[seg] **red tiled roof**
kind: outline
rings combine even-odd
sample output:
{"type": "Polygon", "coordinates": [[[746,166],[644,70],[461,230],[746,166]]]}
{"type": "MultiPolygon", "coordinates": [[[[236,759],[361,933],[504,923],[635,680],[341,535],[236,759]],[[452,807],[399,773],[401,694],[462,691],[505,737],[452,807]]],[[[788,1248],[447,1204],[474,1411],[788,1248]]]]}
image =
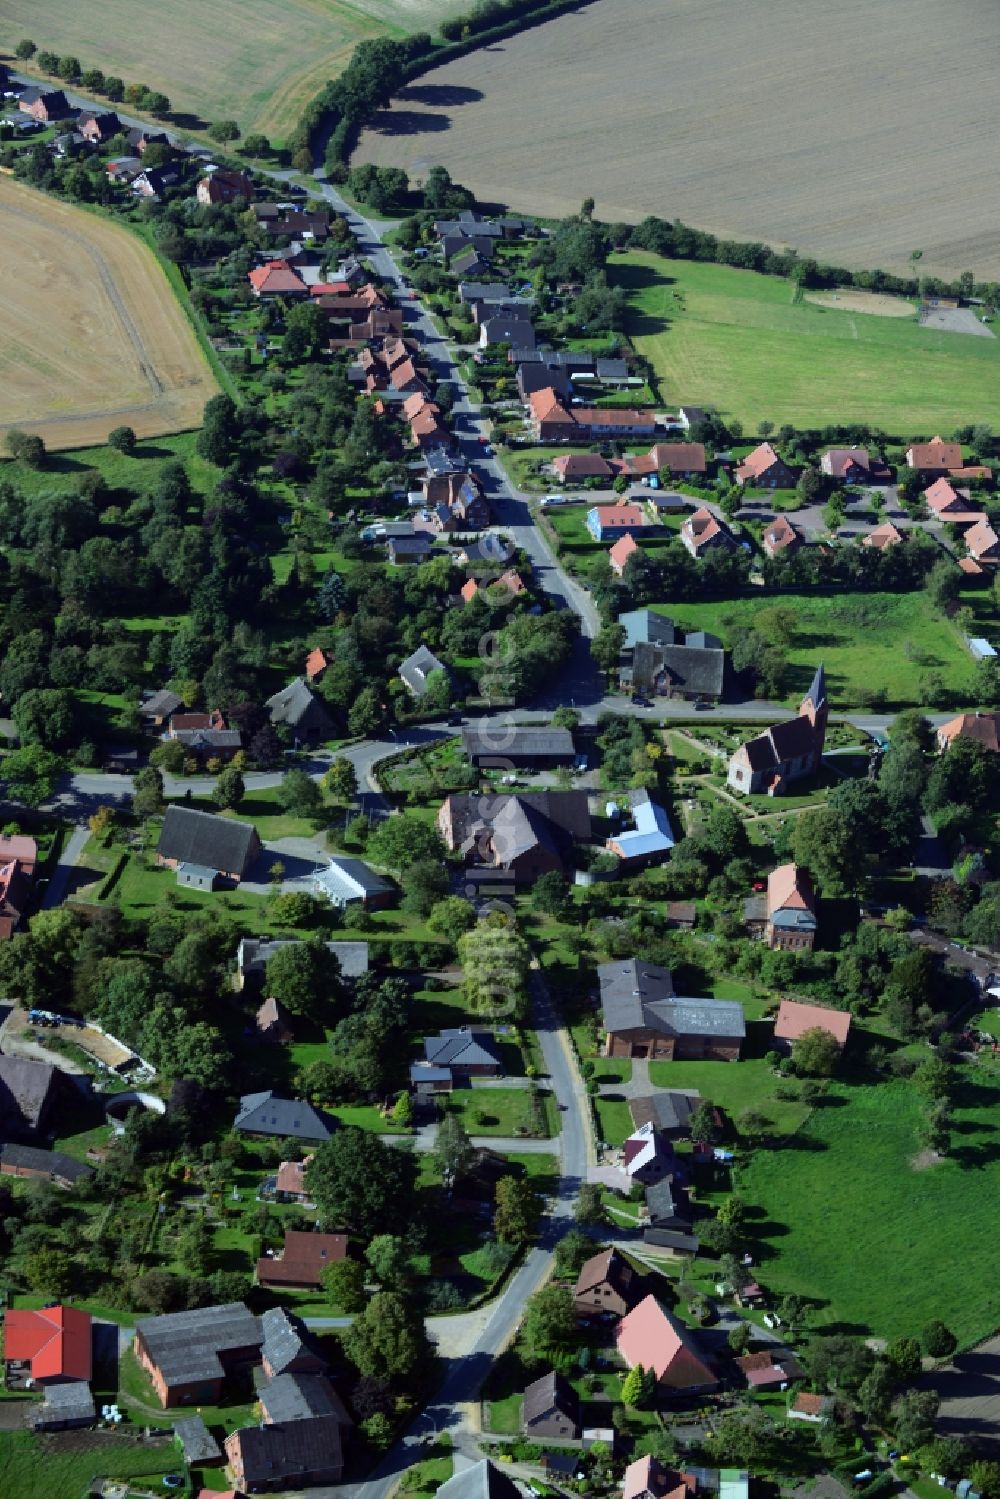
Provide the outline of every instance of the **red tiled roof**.
{"type": "Polygon", "coordinates": [[[849,1012],[787,1000],[782,1001],[775,1021],[774,1038],[791,1042],[797,1039],[808,1030],[821,1029],[832,1034],[841,1047],[846,1043],[850,1029],[852,1017],[849,1012]]]}
{"type": "Polygon", "coordinates": [[[792,862],[777,867],[769,873],[767,885],[767,909],[769,914],[782,909],[790,908],[813,911],[815,906],[811,883],[807,874],[792,862]]]}
{"type": "Polygon", "coordinates": [[[283,260],[275,260],[255,268],[249,272],[248,278],[258,293],[264,291],[276,294],[301,291],[305,290],[305,285],[298,273],[283,260]]]}
{"type": "Polygon", "coordinates": [[[969,491],[958,491],[945,477],[940,477],[924,491],[923,498],[931,510],[939,515],[949,509],[968,509],[969,491]]]}
{"type": "Polygon", "coordinates": [[[573,425],[576,419],[561,403],[553,387],[547,387],[542,390],[533,392],[529,395],[529,406],[532,417],[536,422],[555,422],[566,425],[573,425]]]}
{"type": "Polygon", "coordinates": [[[561,455],[552,461],[552,470],[562,478],[609,477],[612,471],[610,463],[598,454],[581,453],[561,455]]]}
{"type": "Polygon", "coordinates": [[[311,680],[316,678],[324,672],[329,664],[328,656],[321,648],[317,647],[310,651],[307,656],[305,665],[306,677],[311,680]]]}
{"type": "Polygon", "coordinates": [[[600,505],[594,507],[601,527],[612,526],[618,529],[622,527],[634,526],[640,528],[645,526],[645,518],[640,505],[627,503],[600,505]]]}
{"type": "Polygon", "coordinates": [[[882,550],[902,542],[903,538],[902,534],[891,521],[886,521],[866,536],[863,541],[864,546],[882,550]]]}
{"type": "Polygon", "coordinates": [[[1000,547],[1000,538],[988,519],[984,517],[965,533],[963,540],[970,554],[977,560],[984,555],[1000,547]]]}
{"type": "Polygon", "coordinates": [[[301,1194],[306,1191],[305,1182],[305,1169],[311,1157],[307,1157],[302,1162],[288,1161],[280,1163],[276,1177],[276,1190],[290,1194],[301,1194]]]}
{"type": "Polygon", "coordinates": [[[683,1389],[716,1384],[715,1375],[694,1349],[686,1329],[668,1313],[653,1295],[649,1295],[619,1322],[617,1333],[618,1350],[630,1368],[640,1364],[646,1369],[652,1369],[658,1381],[674,1389],[683,1389]]]}
{"type": "Polygon", "coordinates": [[[966,739],[975,741],[994,753],[1000,753],[1000,711],[991,713],[967,713],[959,715],[941,726],[937,731],[939,743],[949,746],[955,739],[966,739]]]}
{"type": "Polygon", "coordinates": [[[608,554],[609,560],[615,569],[622,569],[630,556],[638,550],[638,546],[630,532],[626,532],[614,544],[609,550],[608,554]]]}
{"type": "Polygon", "coordinates": [[[479,591],[478,584],[475,579],[469,579],[460,590],[460,595],[465,603],[471,602],[477,595],[479,591]]]}
{"type": "Polygon", "coordinates": [[[9,1360],[30,1360],[32,1379],[77,1379],[89,1381],[92,1374],[92,1352],[91,1319],[87,1313],[68,1307],[58,1306],[36,1310],[7,1310],[4,1315],[4,1359],[9,1360]]]}
{"type": "Polygon", "coordinates": [[[280,1258],[262,1257],[257,1261],[257,1279],[262,1285],[271,1284],[313,1282],[319,1285],[321,1272],[327,1265],[343,1261],[346,1257],[348,1240],[346,1235],[305,1231],[286,1230],[283,1253],[280,1258]]]}
{"type": "Polygon", "coordinates": [[[961,467],[962,461],[961,445],[956,442],[945,442],[940,436],[936,436],[928,443],[914,444],[907,452],[906,457],[907,465],[914,469],[943,470],[953,470],[961,467]]]}
{"type": "Polygon", "coordinates": [[[701,507],[685,520],[682,526],[682,531],[697,550],[717,536],[723,534],[726,529],[714,515],[705,507],[701,507]]]}
{"type": "Polygon", "coordinates": [[[776,464],[784,467],[783,460],[770,443],[764,441],[741,461],[736,470],[737,478],[744,482],[748,479],[758,478],[764,475],[776,464]]]}
{"type": "Polygon", "coordinates": [[[642,425],[651,427],[655,427],[655,419],[651,413],[620,408],[576,407],[572,418],[582,426],[589,426],[593,425],[631,427],[642,425]]]}

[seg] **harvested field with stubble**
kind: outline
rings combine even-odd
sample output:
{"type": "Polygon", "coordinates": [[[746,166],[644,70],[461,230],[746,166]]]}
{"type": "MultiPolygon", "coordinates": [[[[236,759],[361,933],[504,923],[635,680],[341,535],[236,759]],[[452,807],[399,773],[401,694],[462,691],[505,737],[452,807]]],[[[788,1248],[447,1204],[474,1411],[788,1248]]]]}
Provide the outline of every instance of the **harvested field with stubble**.
{"type": "Polygon", "coordinates": [[[33,36],[41,47],[75,55],[111,74],[142,81],[167,95],[175,109],[192,116],[188,126],[233,117],[245,132],[259,131],[282,141],[296,124],[305,105],[346,65],[356,42],[379,35],[400,36],[420,30],[433,31],[439,21],[465,8],[460,0],[238,0],[104,0],[94,9],[60,0],[5,0],[0,17],[0,45],[12,49],[20,37],[33,36]]]}
{"type": "Polygon", "coordinates": [[[944,26],[938,0],[666,0],[603,0],[426,74],[365,131],[356,160],[404,166],[416,177],[440,162],[482,198],[541,215],[574,213],[589,195],[605,220],[634,221],[651,212],[729,237],[787,245],[837,264],[905,271],[919,248],[923,273],[955,275],[968,267],[984,278],[1000,277],[1000,221],[984,183],[1000,126],[1000,95],[995,88],[996,8],[992,0],[953,0],[944,26]]]}
{"type": "Polygon", "coordinates": [[[0,287],[0,434],[14,426],[41,435],[51,450],[102,444],[113,427],[129,424],[143,438],[189,429],[200,424],[204,403],[219,389],[194,332],[163,271],[148,247],[124,228],[0,176],[0,257],[9,271],[0,287]]]}

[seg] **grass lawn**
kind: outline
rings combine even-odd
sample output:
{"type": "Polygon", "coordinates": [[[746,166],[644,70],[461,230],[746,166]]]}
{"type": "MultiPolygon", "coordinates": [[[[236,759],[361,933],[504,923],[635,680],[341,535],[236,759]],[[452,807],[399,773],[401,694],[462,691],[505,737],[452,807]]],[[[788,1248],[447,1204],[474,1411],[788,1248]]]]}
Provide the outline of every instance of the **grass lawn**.
{"type": "Polygon", "coordinates": [[[135,1437],[117,1433],[95,1433],[93,1446],[85,1445],[80,1433],[72,1432],[39,1436],[26,1432],[4,1432],[0,1437],[0,1488],[4,1494],[21,1499],[79,1499],[82,1494],[89,1493],[92,1481],[99,1477],[131,1477],[176,1472],[182,1466],[176,1445],[153,1446],[137,1442],[135,1437]]]}
{"type": "Polygon", "coordinates": [[[832,1101],[814,1112],[791,1148],[759,1152],[739,1174],[740,1195],[764,1212],[757,1228],[762,1279],[776,1292],[795,1292],[820,1300],[822,1320],[847,1325],[842,1330],[890,1336],[916,1331],[932,1317],[940,1317],[966,1345],[988,1334],[1000,1323],[1000,1289],[977,1269],[982,1246],[996,1237],[1000,1166],[995,1140],[1000,1071],[989,1063],[969,1070],[955,1101],[952,1156],[926,1170],[913,1169],[921,1104],[917,1093],[904,1082],[859,1087],[834,1086],[832,1101]]]}
{"type": "MultiPolygon", "coordinates": [[[[521,1132],[527,1136],[536,1134],[535,1119],[531,1090],[527,1088],[481,1088],[477,1089],[461,1089],[450,1095],[448,1102],[450,1111],[459,1115],[470,1135],[493,1135],[511,1138],[521,1132]]],[[[554,1133],[551,1103],[546,1095],[538,1094],[544,1121],[543,1135],[550,1136],[554,1133]]]]}
{"type": "Polygon", "coordinates": [[[141,440],[132,455],[125,455],[107,446],[81,449],[73,452],[49,454],[42,469],[35,470],[22,463],[6,460],[0,462],[0,476],[15,482],[19,491],[28,496],[75,486],[86,471],[95,470],[100,473],[109,489],[123,492],[109,501],[127,506],[132,496],[147,494],[156,484],[162,469],[160,460],[171,458],[184,462],[193,490],[204,495],[210,494],[217,482],[217,470],[196,454],[197,432],[187,432],[141,440]]]}
{"type": "MultiPolygon", "coordinates": [[[[885,690],[890,709],[922,703],[921,681],[930,670],[940,672],[957,699],[972,697],[974,664],[953,626],[938,615],[921,591],[907,594],[877,593],[841,593],[826,597],[790,594],[774,601],[795,614],[796,624],[788,655],[792,670],[787,703],[796,705],[808,688],[818,661],[823,661],[831,700],[838,709],[859,703],[858,693],[876,686],[885,690]]],[[[752,622],[762,605],[759,599],[671,604],[662,608],[683,628],[715,630],[729,645],[728,627],[752,622]]]]}
{"type": "Polygon", "coordinates": [[[599,1096],[594,1099],[600,1130],[600,1138],[609,1146],[620,1146],[633,1131],[634,1127],[627,1100],[611,1096],[599,1096]]]}
{"type": "Polygon", "coordinates": [[[522,1394],[512,1393],[503,1398],[484,1403],[484,1430],[493,1433],[515,1435],[519,1433],[521,1428],[522,1394]]]}
{"type": "Polygon", "coordinates": [[[667,260],[648,253],[633,252],[611,258],[612,277],[630,293],[629,330],[639,351],[653,362],[665,397],[713,407],[753,428],[763,419],[803,427],[855,421],[869,423],[901,438],[953,428],[960,422],[992,421],[991,390],[1000,376],[1000,340],[958,335],[924,328],[914,320],[850,313],[797,300],[797,289],[788,280],[707,263],[667,260]]]}
{"type": "Polygon", "coordinates": [[[782,1081],[762,1059],[745,1059],[737,1063],[719,1062],[650,1062],[650,1076],[653,1087],[697,1090],[703,1098],[722,1108],[733,1120],[750,1107],[760,1111],[775,1132],[791,1134],[803,1123],[809,1112],[807,1107],[795,1101],[783,1101],[775,1098],[775,1091],[782,1081]]]}

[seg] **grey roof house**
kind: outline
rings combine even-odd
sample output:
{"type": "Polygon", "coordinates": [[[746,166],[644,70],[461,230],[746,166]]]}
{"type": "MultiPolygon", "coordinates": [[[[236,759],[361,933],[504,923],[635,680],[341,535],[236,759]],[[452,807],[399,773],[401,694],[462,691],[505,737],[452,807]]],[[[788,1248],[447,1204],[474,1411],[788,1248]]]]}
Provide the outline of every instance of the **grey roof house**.
{"type": "Polygon", "coordinates": [[[463,750],[476,767],[517,767],[538,768],[572,764],[576,755],[571,730],[561,728],[533,727],[509,728],[501,723],[498,730],[488,724],[466,725],[462,731],[463,750]]]}
{"type": "Polygon", "coordinates": [[[438,671],[447,673],[447,667],[426,645],[422,645],[399,665],[398,674],[410,694],[419,700],[426,692],[430,675],[438,671]]]}
{"type": "Polygon", "coordinates": [[[43,1387],[44,1398],[40,1406],[32,1407],[31,1423],[35,1430],[50,1431],[64,1430],[92,1425],[96,1419],[95,1403],[89,1385],[82,1380],[71,1380],[64,1383],[50,1383],[43,1387]]]}
{"type": "Polygon", "coordinates": [[[239,1110],[232,1125],[235,1130],[247,1134],[316,1141],[323,1141],[329,1138],[336,1126],[336,1120],[306,1101],[288,1098],[269,1090],[241,1096],[239,1110]]]}
{"type": "Polygon", "coordinates": [[[177,869],[184,865],[194,865],[239,881],[263,850],[255,828],[252,824],[170,803],[166,810],[157,849],[157,863],[177,869]]]}
{"type": "Polygon", "coordinates": [[[556,1371],[551,1371],[527,1386],[524,1391],[522,1409],[522,1425],[525,1436],[530,1438],[572,1440],[578,1436],[580,1424],[579,1400],[568,1380],[556,1371]]]}
{"type": "Polygon", "coordinates": [[[271,1423],[298,1421],[319,1417],[334,1416],[344,1427],[353,1424],[340,1398],[324,1374],[289,1372],[276,1376],[258,1390],[258,1396],[266,1422],[271,1423]]]}
{"type": "Polygon", "coordinates": [[[485,1459],[457,1473],[438,1488],[436,1499],[521,1499],[520,1492],[511,1478],[489,1459],[485,1459]]]}
{"type": "Polygon", "coordinates": [[[335,906],[341,908],[354,903],[360,903],[369,908],[376,909],[384,906],[395,898],[395,890],[392,884],[374,871],[361,859],[339,856],[331,859],[325,868],[318,870],[314,877],[317,890],[335,906]]]}
{"type": "Polygon", "coordinates": [[[263,1339],[261,1354],[264,1371],[272,1381],[288,1372],[320,1373],[326,1369],[326,1362],[299,1318],[280,1307],[271,1307],[263,1313],[260,1320],[263,1339]]]}
{"type": "MultiPolygon", "coordinates": [[[[285,947],[298,944],[298,939],[268,939],[252,937],[243,937],[240,942],[236,956],[237,967],[236,988],[243,989],[248,983],[259,987],[263,983],[268,961],[274,953],[285,947]]],[[[369,944],[363,940],[325,943],[328,951],[337,958],[342,976],[349,978],[359,977],[369,970],[369,944]]]]}
{"type": "Polygon", "coordinates": [[[0,1057],[0,1136],[8,1140],[30,1139],[47,1131],[60,1086],[61,1073],[51,1065],[23,1057],[4,1055],[0,1057]]]}
{"type": "Polygon", "coordinates": [[[223,1455],[221,1448],[212,1436],[204,1420],[201,1415],[194,1415],[175,1421],[173,1429],[175,1437],[179,1443],[184,1461],[188,1466],[197,1465],[212,1465],[222,1461],[223,1455]]]}
{"type": "Polygon", "coordinates": [[[605,1053],[609,1056],[674,1060],[737,1060],[745,1037],[745,1022],[742,1007],[738,1002],[680,997],[675,994],[670,970],[635,959],[603,964],[597,967],[606,1036],[605,1053]]]}
{"type": "Polygon", "coordinates": [[[220,1394],[227,1372],[258,1362],[262,1337],[260,1324],[241,1301],[142,1319],[136,1325],[135,1351],[137,1359],[150,1375],[162,1405],[167,1408],[185,1403],[210,1402],[220,1394]]]}
{"type": "Polygon", "coordinates": [[[297,742],[314,744],[331,737],[335,730],[333,720],[324,705],[311,691],[303,678],[297,678],[266,701],[265,705],[270,711],[271,723],[276,726],[284,725],[292,732],[297,742]]]}

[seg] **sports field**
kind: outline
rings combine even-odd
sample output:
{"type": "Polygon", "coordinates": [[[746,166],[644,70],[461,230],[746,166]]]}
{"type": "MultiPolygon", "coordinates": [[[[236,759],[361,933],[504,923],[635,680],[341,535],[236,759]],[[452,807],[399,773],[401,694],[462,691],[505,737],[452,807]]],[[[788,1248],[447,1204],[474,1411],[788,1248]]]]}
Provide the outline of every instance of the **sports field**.
{"type": "Polygon", "coordinates": [[[1000,340],[928,329],[894,311],[891,316],[797,299],[797,289],[790,281],[709,263],[667,260],[650,254],[632,253],[612,258],[614,278],[630,292],[631,328],[637,347],[655,363],[665,401],[714,407],[725,417],[738,418],[749,432],[763,419],[803,427],[862,420],[900,438],[951,431],[958,425],[980,421],[995,423],[1000,385],[1000,340]]]}
{"type": "Polygon", "coordinates": [[[545,216],[572,214],[591,196],[601,219],[635,221],[651,213],[730,237],[792,246],[835,264],[906,271],[916,249],[924,272],[956,276],[969,267],[985,280],[1000,277],[1000,228],[985,181],[1000,126],[1000,93],[995,88],[996,0],[960,0],[944,9],[938,0],[679,0],[601,0],[434,70],[365,133],[359,159],[410,167],[417,173],[440,161],[481,197],[545,216]]]}
{"type": "Polygon", "coordinates": [[[203,122],[233,117],[245,132],[262,131],[273,139],[281,140],[296,123],[304,105],[343,69],[356,42],[377,35],[401,36],[417,30],[434,30],[437,22],[465,8],[456,0],[239,0],[170,0],[101,0],[99,7],[84,7],[67,0],[7,0],[0,11],[0,46],[11,50],[21,37],[32,37],[41,48],[78,55],[83,63],[165,93],[176,111],[191,113],[203,122]]]}
{"type": "Polygon", "coordinates": [[[192,328],[154,256],[138,238],[117,225],[0,176],[0,259],[8,270],[0,289],[0,433],[17,426],[42,436],[50,450],[103,443],[112,427],[129,424],[143,438],[199,426],[205,402],[218,388],[192,328]]]}

